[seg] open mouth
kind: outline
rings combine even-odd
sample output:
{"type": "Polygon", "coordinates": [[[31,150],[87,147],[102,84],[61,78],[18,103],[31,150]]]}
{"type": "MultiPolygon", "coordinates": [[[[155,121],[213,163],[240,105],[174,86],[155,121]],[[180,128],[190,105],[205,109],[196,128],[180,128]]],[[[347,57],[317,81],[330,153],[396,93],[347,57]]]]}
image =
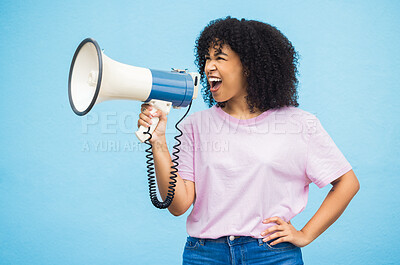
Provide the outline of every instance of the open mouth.
{"type": "Polygon", "coordinates": [[[218,90],[222,83],[222,79],[218,78],[211,77],[210,79],[209,77],[210,88],[211,92],[214,92],[218,90]]]}

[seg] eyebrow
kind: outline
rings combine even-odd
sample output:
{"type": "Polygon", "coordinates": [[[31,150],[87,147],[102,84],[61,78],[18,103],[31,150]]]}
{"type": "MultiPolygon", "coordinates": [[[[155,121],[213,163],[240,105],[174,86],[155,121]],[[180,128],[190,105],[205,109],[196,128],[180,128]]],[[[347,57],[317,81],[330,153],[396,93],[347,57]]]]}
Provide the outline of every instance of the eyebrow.
{"type": "Polygon", "coordinates": [[[222,52],[218,52],[214,54],[216,55],[214,56],[223,55],[227,56],[228,55],[222,52]]]}
{"type": "MultiPolygon", "coordinates": [[[[221,52],[217,52],[213,55],[216,56],[222,55],[229,56],[225,53],[221,52]]],[[[210,54],[206,54],[205,56],[210,56],[210,54]]]]}

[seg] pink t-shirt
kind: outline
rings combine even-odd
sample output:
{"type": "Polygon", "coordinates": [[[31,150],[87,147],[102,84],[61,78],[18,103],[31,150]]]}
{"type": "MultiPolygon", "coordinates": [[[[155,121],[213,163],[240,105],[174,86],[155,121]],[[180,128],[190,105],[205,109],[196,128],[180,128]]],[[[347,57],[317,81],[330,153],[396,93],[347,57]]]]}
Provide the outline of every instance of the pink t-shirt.
{"type": "Polygon", "coordinates": [[[352,169],[349,163],[324,129],[315,115],[295,107],[287,107],[269,110],[252,119],[241,120],[229,115],[220,108],[214,106],[209,109],[197,112],[187,117],[179,127],[183,132],[180,147],[178,173],[182,178],[195,182],[196,198],[191,212],[187,219],[187,231],[190,236],[201,238],[217,238],[230,235],[262,238],[260,233],[274,224],[262,224],[263,219],[278,216],[288,221],[303,210],[307,203],[309,184],[313,181],[319,188],[323,187],[352,169]]]}

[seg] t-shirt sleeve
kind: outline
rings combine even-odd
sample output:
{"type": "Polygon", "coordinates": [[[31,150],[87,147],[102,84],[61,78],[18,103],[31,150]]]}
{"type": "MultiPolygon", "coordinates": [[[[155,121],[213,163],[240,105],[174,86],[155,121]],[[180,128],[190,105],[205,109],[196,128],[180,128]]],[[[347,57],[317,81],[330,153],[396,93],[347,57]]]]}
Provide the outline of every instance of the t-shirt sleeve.
{"type": "Polygon", "coordinates": [[[322,126],[318,118],[313,115],[311,125],[309,128],[309,132],[310,136],[308,146],[307,155],[306,176],[320,188],[325,186],[352,169],[352,167],[326,131],[322,126]]]}
{"type": "Polygon", "coordinates": [[[181,151],[177,154],[179,155],[177,170],[178,168],[178,173],[182,179],[189,180],[195,182],[194,173],[194,143],[193,126],[191,120],[194,116],[190,116],[185,119],[182,122],[178,127],[182,132],[182,136],[178,138],[181,143],[181,145],[177,148],[181,151]]]}

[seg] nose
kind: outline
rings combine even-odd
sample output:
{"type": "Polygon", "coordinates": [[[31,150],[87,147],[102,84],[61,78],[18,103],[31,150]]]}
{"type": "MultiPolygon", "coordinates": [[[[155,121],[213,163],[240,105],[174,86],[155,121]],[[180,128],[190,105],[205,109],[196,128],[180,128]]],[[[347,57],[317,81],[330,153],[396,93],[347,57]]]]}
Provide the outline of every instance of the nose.
{"type": "Polygon", "coordinates": [[[216,66],[214,60],[208,60],[207,62],[206,60],[205,71],[206,75],[208,75],[214,71],[216,70],[216,66]]]}

